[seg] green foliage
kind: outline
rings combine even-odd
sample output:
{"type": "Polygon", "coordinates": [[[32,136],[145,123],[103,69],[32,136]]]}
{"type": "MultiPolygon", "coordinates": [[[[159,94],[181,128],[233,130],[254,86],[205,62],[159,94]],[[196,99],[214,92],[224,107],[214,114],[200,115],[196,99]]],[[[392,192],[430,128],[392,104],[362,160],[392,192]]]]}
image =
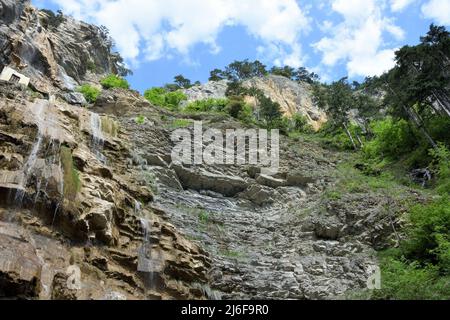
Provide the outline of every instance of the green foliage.
{"type": "Polygon", "coordinates": [[[154,105],[164,107],[170,110],[175,111],[179,110],[181,102],[187,100],[187,96],[183,92],[179,91],[175,91],[171,92],[168,91],[163,88],[154,87],[145,91],[144,96],[148,101],[154,105]]]}
{"type": "Polygon", "coordinates": [[[173,129],[184,128],[188,127],[192,125],[192,121],[188,119],[174,119],[171,124],[170,127],[173,129]]]}
{"type": "Polygon", "coordinates": [[[81,93],[82,93],[86,100],[87,101],[90,103],[94,103],[97,101],[99,94],[100,96],[101,91],[95,87],[92,86],[88,84],[84,84],[86,85],[82,85],[77,91],[81,93]]]}
{"type": "Polygon", "coordinates": [[[273,67],[270,71],[271,74],[285,77],[294,81],[310,83],[311,84],[319,80],[319,76],[313,72],[309,72],[306,68],[302,67],[295,69],[289,66],[286,66],[282,67],[273,67]]]}
{"type": "Polygon", "coordinates": [[[210,74],[209,81],[213,81],[217,82],[225,79],[225,75],[224,75],[222,70],[218,69],[215,69],[210,72],[210,74]]]}
{"type": "Polygon", "coordinates": [[[274,102],[269,98],[268,98],[263,95],[262,95],[258,97],[259,103],[260,115],[265,122],[268,127],[274,127],[275,123],[281,120],[282,114],[280,106],[278,103],[274,102]]]}
{"type": "Polygon", "coordinates": [[[187,105],[187,106],[184,110],[184,111],[189,112],[221,112],[224,110],[228,103],[228,99],[213,99],[212,98],[208,99],[195,101],[187,105]]]}
{"type": "Polygon", "coordinates": [[[308,119],[303,115],[299,114],[295,114],[292,118],[292,126],[293,126],[292,130],[296,132],[305,133],[312,133],[315,131],[314,130],[310,124],[308,123],[308,119]]]}
{"type": "Polygon", "coordinates": [[[428,204],[415,206],[411,210],[409,218],[410,225],[407,230],[407,238],[401,244],[400,248],[386,251],[381,254],[382,278],[382,290],[376,293],[375,298],[386,299],[441,299],[446,300],[450,299],[450,199],[448,194],[428,204]]]}
{"type": "Polygon", "coordinates": [[[271,74],[285,77],[289,79],[293,79],[295,75],[295,69],[289,66],[279,67],[274,66],[270,71],[271,74]]]}
{"type": "Polygon", "coordinates": [[[128,89],[131,87],[130,86],[127,80],[116,75],[112,74],[101,80],[101,85],[106,89],[117,88],[128,89]]]}
{"type": "MultiPolygon", "coordinates": [[[[349,138],[348,134],[345,132],[343,127],[336,127],[333,123],[329,122],[320,129],[319,133],[322,138],[322,142],[324,146],[332,149],[343,150],[348,150],[346,151],[354,150],[354,147],[349,138]]],[[[358,125],[354,124],[350,124],[348,127],[349,131],[354,137],[358,136],[362,136],[362,130],[358,125]]]]}
{"type": "Polygon", "coordinates": [[[148,101],[154,105],[159,106],[164,106],[165,104],[165,97],[167,93],[167,91],[163,88],[155,87],[145,91],[144,96],[148,101]]]}
{"type": "Polygon", "coordinates": [[[86,65],[87,70],[91,71],[91,72],[95,73],[97,68],[96,69],[96,65],[94,61],[90,60],[89,60],[86,65]]]}
{"type": "Polygon", "coordinates": [[[187,89],[191,87],[192,87],[192,85],[191,80],[190,80],[186,78],[182,75],[176,75],[174,79],[174,83],[180,87],[178,88],[182,88],[187,89]]]}
{"type": "Polygon", "coordinates": [[[81,181],[78,172],[74,166],[72,152],[70,148],[62,146],[60,152],[61,165],[62,165],[64,181],[64,198],[71,201],[75,200],[78,193],[81,189],[81,181]]]}
{"type": "Polygon", "coordinates": [[[373,139],[364,146],[363,151],[368,158],[375,158],[382,159],[386,157],[393,159],[397,159],[406,153],[411,152],[417,144],[417,140],[409,124],[404,120],[395,121],[395,120],[389,117],[379,121],[372,122],[371,126],[371,130],[374,136],[373,139]]]}
{"type": "Polygon", "coordinates": [[[391,250],[381,255],[381,263],[382,289],[373,292],[373,299],[396,300],[446,300],[450,299],[450,278],[447,276],[442,277],[436,268],[430,265],[423,267],[414,262],[413,263],[403,260],[398,250],[391,250]]]}
{"type": "Polygon", "coordinates": [[[178,110],[180,105],[182,101],[186,101],[187,100],[187,96],[182,92],[180,91],[176,91],[174,92],[170,92],[165,95],[165,106],[172,110],[178,110]]]}
{"type": "Polygon", "coordinates": [[[198,217],[201,224],[206,224],[204,225],[208,224],[210,219],[209,214],[207,211],[203,211],[203,210],[198,213],[198,217]]]}
{"type": "Polygon", "coordinates": [[[419,205],[412,208],[410,215],[410,220],[411,226],[408,231],[408,239],[402,245],[402,252],[407,259],[412,261],[416,261],[423,265],[431,264],[439,268],[439,271],[450,276],[450,198],[448,195],[427,205],[419,205]]]}
{"type": "Polygon", "coordinates": [[[437,187],[438,192],[445,195],[450,193],[450,151],[443,144],[439,144],[438,149],[430,149],[430,153],[434,160],[433,166],[437,174],[438,178],[438,189],[437,187]]]}
{"type": "Polygon", "coordinates": [[[136,117],[135,122],[140,125],[144,125],[146,121],[146,117],[142,115],[140,115],[136,117]]]}

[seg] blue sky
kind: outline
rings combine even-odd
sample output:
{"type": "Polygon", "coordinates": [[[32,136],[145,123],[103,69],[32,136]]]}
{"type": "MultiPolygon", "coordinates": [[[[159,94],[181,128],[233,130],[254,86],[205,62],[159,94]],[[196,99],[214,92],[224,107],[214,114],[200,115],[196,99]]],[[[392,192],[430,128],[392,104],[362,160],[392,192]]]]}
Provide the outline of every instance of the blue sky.
{"type": "Polygon", "coordinates": [[[335,80],[347,75],[352,79],[360,80],[367,76],[377,75],[393,66],[394,50],[406,44],[417,44],[420,36],[426,33],[430,23],[450,26],[450,0],[224,0],[32,0],[37,7],[55,10],[59,9],[79,19],[108,27],[117,44],[117,48],[135,73],[128,78],[133,87],[141,91],[153,86],[160,86],[172,81],[175,75],[182,74],[194,81],[206,82],[211,69],[223,67],[235,60],[258,59],[269,66],[278,65],[304,66],[317,73],[326,81],[335,80]]]}

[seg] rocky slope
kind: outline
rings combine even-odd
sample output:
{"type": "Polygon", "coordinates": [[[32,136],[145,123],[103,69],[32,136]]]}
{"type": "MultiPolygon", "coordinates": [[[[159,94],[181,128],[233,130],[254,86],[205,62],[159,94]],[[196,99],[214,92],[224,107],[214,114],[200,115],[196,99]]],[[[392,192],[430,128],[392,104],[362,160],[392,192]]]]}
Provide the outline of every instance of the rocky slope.
{"type": "MultiPolygon", "coordinates": [[[[273,101],[279,103],[282,111],[288,118],[298,113],[305,116],[311,126],[317,130],[327,121],[327,117],[324,111],[319,109],[313,101],[312,90],[311,86],[306,83],[298,83],[281,76],[269,75],[262,78],[254,78],[243,82],[244,87],[260,89],[265,95],[273,101]]],[[[228,84],[228,80],[223,80],[216,82],[212,81],[202,85],[197,86],[184,90],[189,102],[211,98],[216,99],[225,98],[228,84]]],[[[255,108],[256,106],[255,100],[248,96],[247,102],[255,108]]]]}
{"type": "MultiPolygon", "coordinates": [[[[63,93],[73,93],[68,83],[93,81],[104,73],[114,71],[114,60],[109,53],[108,45],[98,45],[104,37],[98,33],[99,29],[67,18],[55,29],[39,25],[46,14],[30,7],[26,1],[2,1],[0,43],[10,49],[2,51],[2,63],[17,67],[23,64],[22,72],[32,77],[34,91],[0,81],[0,298],[59,299],[237,299],[333,299],[351,291],[365,288],[372,267],[377,265],[374,249],[394,242],[399,220],[395,214],[398,210],[390,197],[369,191],[351,194],[333,200],[323,195],[338,183],[337,166],[347,158],[346,154],[324,149],[315,141],[281,138],[280,171],[276,176],[266,176],[255,166],[184,166],[172,164],[171,152],[174,145],[170,138],[172,132],[186,115],[173,113],[150,104],[136,92],[116,89],[104,90],[95,104],[88,109],[80,107],[75,101],[61,99],[63,93]],[[86,58],[95,61],[95,73],[83,69],[86,58]],[[144,123],[135,119],[145,117],[144,123]]],[[[285,108],[286,113],[302,110],[314,121],[321,122],[322,116],[307,99],[308,91],[277,77],[252,81],[285,108]]],[[[215,115],[194,115],[190,120],[202,120],[205,128],[227,129],[242,128],[241,124],[225,116],[215,115]]],[[[205,93],[200,89],[195,98],[213,96],[221,84],[215,83],[205,93]]]]}

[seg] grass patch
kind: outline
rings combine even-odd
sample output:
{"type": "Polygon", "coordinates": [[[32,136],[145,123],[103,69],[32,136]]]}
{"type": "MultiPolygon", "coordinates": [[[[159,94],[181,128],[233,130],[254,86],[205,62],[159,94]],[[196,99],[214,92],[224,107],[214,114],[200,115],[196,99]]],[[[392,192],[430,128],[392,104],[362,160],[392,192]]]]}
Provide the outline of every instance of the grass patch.
{"type": "Polygon", "coordinates": [[[192,120],[186,119],[173,119],[169,127],[172,129],[186,128],[192,125],[192,120]]]}
{"type": "Polygon", "coordinates": [[[205,225],[209,224],[210,220],[210,216],[208,212],[206,211],[201,211],[198,213],[198,217],[201,224],[205,224],[205,225]]]}
{"type": "Polygon", "coordinates": [[[144,125],[146,122],[146,117],[142,115],[140,115],[135,118],[135,122],[140,125],[144,125]]]}

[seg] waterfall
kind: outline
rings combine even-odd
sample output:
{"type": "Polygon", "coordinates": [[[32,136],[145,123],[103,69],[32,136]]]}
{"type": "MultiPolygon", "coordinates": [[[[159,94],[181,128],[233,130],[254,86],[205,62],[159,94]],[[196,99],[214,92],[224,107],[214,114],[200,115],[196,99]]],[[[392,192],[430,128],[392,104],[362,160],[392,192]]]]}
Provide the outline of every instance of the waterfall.
{"type": "Polygon", "coordinates": [[[155,285],[155,278],[154,280],[155,272],[154,267],[152,259],[152,253],[151,238],[149,222],[146,218],[141,217],[142,213],[142,208],[141,204],[137,201],[135,201],[134,208],[135,216],[139,218],[141,226],[143,233],[143,238],[141,247],[139,248],[138,257],[138,269],[137,271],[143,273],[145,287],[148,289],[153,289],[155,285]]]}
{"type": "Polygon", "coordinates": [[[63,174],[60,155],[61,143],[59,136],[60,132],[60,128],[50,109],[51,103],[46,100],[38,100],[30,110],[38,128],[37,136],[32,146],[31,151],[23,167],[17,183],[18,187],[14,197],[14,202],[17,207],[21,209],[25,197],[27,193],[26,189],[32,181],[34,181],[35,193],[32,200],[37,203],[42,191],[47,192],[49,183],[52,176],[57,178],[58,184],[53,190],[62,199],[64,196],[64,185],[63,174]]]}
{"type": "Polygon", "coordinates": [[[38,131],[37,137],[34,143],[30,154],[23,168],[19,183],[19,187],[16,193],[14,201],[16,205],[21,206],[25,195],[25,190],[36,163],[38,154],[41,148],[44,139],[45,127],[45,110],[48,104],[48,102],[44,100],[40,100],[39,102],[35,104],[32,110],[36,119],[37,119],[38,131]]]}
{"type": "Polygon", "coordinates": [[[106,165],[107,160],[105,156],[103,155],[103,151],[105,139],[103,133],[101,123],[101,119],[99,115],[95,113],[91,112],[90,119],[90,124],[92,136],[92,146],[93,152],[98,160],[103,164],[106,165]]]}

